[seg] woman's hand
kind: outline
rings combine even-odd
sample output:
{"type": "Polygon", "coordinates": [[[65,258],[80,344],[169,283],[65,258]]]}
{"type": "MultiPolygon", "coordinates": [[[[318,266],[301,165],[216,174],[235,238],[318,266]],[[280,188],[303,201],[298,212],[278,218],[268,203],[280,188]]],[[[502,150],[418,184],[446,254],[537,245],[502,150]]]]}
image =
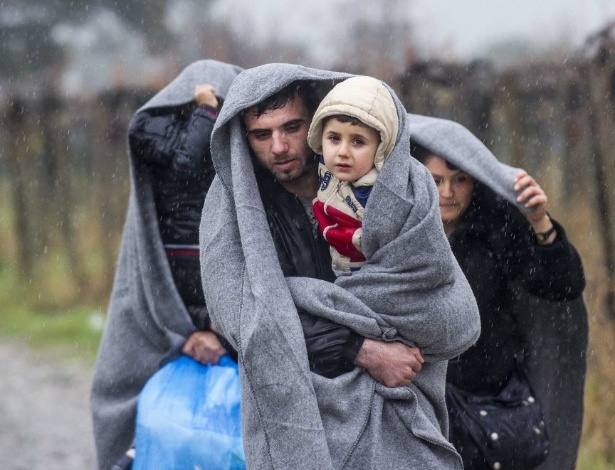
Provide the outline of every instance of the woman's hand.
{"type": "Polygon", "coordinates": [[[215,95],[215,90],[213,86],[209,84],[200,84],[195,87],[194,98],[198,105],[207,105],[217,109],[219,103],[217,98],[215,95]]]}
{"type": "MultiPolygon", "coordinates": [[[[544,191],[531,175],[522,170],[515,175],[514,182],[514,189],[518,192],[517,201],[526,207],[532,209],[529,213],[524,214],[527,219],[532,226],[534,232],[538,234],[548,232],[553,226],[553,225],[547,213],[548,199],[544,191]]],[[[555,239],[556,233],[554,232],[542,242],[545,243],[550,243],[555,239]]]]}

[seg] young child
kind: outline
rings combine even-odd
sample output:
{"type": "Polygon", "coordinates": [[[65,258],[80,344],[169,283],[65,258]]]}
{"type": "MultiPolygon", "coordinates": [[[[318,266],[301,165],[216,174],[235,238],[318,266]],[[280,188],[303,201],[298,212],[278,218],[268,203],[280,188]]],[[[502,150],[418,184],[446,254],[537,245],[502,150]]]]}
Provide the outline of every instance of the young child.
{"type": "Polygon", "coordinates": [[[359,269],[365,260],[361,250],[362,221],[366,204],[373,185],[386,159],[394,147],[398,131],[398,118],[394,101],[386,86],[379,80],[365,76],[356,76],[339,83],[323,99],[313,117],[308,134],[308,144],[315,153],[322,155],[319,167],[320,186],[313,204],[314,211],[321,233],[330,246],[333,269],[336,275],[348,274],[359,269]]]}

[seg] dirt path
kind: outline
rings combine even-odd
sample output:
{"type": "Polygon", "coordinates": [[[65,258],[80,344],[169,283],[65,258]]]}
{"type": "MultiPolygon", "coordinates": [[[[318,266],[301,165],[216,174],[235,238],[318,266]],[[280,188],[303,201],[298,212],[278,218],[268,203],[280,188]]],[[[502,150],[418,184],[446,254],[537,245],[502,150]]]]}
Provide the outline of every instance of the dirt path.
{"type": "Polygon", "coordinates": [[[45,351],[32,351],[23,343],[1,341],[0,346],[0,468],[10,470],[81,470],[94,468],[94,454],[88,395],[91,376],[90,368],[74,360],[70,361],[56,353],[45,351]]]}

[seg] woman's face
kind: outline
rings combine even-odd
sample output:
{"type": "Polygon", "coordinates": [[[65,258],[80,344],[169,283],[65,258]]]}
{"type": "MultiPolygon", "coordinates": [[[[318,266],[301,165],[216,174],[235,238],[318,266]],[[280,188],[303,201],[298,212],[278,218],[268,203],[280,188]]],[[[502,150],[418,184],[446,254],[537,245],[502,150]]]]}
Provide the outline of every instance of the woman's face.
{"type": "Polygon", "coordinates": [[[443,158],[434,155],[429,157],[426,161],[425,165],[431,173],[438,188],[439,194],[439,203],[442,220],[444,225],[446,234],[449,235],[455,230],[460,220],[468,208],[471,201],[474,187],[474,179],[462,170],[458,169],[453,170],[448,167],[446,162],[443,158]]]}

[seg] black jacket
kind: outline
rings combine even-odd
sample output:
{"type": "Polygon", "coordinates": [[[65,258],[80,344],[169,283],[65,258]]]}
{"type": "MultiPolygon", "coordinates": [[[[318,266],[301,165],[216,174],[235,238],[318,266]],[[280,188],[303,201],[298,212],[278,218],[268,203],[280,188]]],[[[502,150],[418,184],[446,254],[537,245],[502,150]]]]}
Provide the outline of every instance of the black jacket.
{"type": "MultiPolygon", "coordinates": [[[[164,245],[198,245],[198,233],[204,199],[215,175],[210,150],[210,139],[217,115],[217,109],[204,105],[189,104],[179,107],[169,107],[149,109],[136,113],[129,126],[129,144],[133,155],[139,164],[145,165],[153,175],[152,184],[161,239],[164,245]]],[[[202,289],[198,251],[188,255],[185,250],[167,251],[169,264],[176,287],[197,329],[204,330],[209,329],[209,321],[202,289]]]]}
{"type": "Polygon", "coordinates": [[[517,364],[525,361],[524,340],[520,332],[513,308],[515,297],[510,281],[517,281],[529,293],[549,300],[560,301],[578,298],[586,285],[580,256],[567,238],[563,228],[557,222],[553,221],[557,229],[557,238],[551,245],[540,245],[536,242],[530,225],[517,209],[497,197],[483,186],[479,186],[468,210],[457,229],[449,239],[453,252],[470,284],[475,295],[481,316],[481,335],[477,343],[458,358],[450,361],[447,380],[463,389],[476,392],[497,392],[517,364]]]}
{"type": "MultiPolygon", "coordinates": [[[[285,190],[262,170],[257,170],[260,191],[275,246],[283,273],[288,277],[298,276],[316,278],[333,282],[335,278],[331,268],[331,260],[328,246],[308,216],[302,202],[295,196],[285,190]]],[[[300,310],[299,315],[304,332],[311,370],[318,374],[331,378],[350,371],[355,367],[354,362],[364,339],[350,329],[323,318],[317,317],[300,310]]]]}
{"type": "Polygon", "coordinates": [[[188,105],[176,108],[162,108],[142,111],[136,114],[129,127],[129,143],[134,157],[151,167],[154,177],[154,194],[161,236],[164,244],[198,244],[198,232],[204,199],[215,174],[210,152],[210,138],[218,112],[213,108],[205,105],[201,106],[188,105]]]}

